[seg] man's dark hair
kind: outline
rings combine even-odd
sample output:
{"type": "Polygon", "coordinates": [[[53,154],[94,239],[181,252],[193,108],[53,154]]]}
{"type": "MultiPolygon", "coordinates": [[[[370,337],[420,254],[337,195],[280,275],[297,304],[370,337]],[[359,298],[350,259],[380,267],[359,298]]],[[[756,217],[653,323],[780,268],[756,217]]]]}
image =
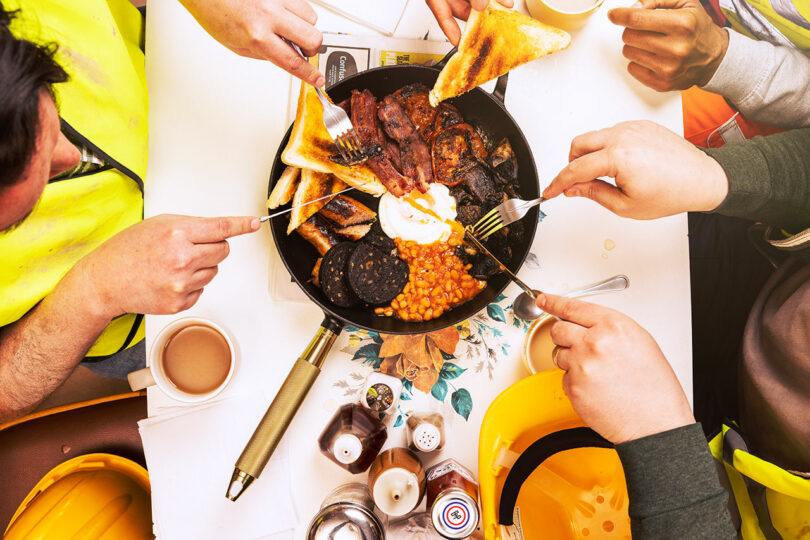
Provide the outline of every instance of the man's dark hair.
{"type": "Polygon", "coordinates": [[[6,11],[0,2],[0,191],[18,182],[34,152],[39,124],[39,103],[40,93],[43,88],[52,94],[51,85],[66,81],[69,76],[53,58],[57,48],[56,44],[40,45],[15,37],[8,28],[17,12],[6,11]]]}

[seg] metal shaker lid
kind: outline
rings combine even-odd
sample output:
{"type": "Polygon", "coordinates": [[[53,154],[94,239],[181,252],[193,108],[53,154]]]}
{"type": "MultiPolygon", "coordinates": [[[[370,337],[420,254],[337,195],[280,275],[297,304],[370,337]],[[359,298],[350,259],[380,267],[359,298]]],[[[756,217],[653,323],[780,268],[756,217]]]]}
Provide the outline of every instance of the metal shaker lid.
{"type": "Polygon", "coordinates": [[[374,513],[359,505],[347,502],[340,502],[325,507],[317,514],[310,525],[307,535],[307,540],[384,540],[385,536],[382,524],[374,513]]]}

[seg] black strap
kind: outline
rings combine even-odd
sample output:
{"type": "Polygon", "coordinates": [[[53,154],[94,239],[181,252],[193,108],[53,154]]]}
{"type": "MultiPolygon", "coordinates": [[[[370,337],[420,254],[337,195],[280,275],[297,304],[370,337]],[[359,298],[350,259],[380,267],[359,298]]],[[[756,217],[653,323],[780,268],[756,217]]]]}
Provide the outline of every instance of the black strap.
{"type": "Polygon", "coordinates": [[[116,169],[134,181],[135,181],[142,193],[144,189],[144,182],[138,175],[128,168],[123,165],[86,138],[74,128],[65,120],[60,118],[62,131],[70,135],[70,137],[80,142],[98,156],[106,163],[110,164],[116,169]]]}
{"type": "Polygon", "coordinates": [[[90,363],[97,363],[108,359],[129,347],[136,335],[144,319],[144,314],[136,314],[134,321],[129,331],[129,332],[122,345],[116,352],[108,355],[87,357],[83,358],[83,362],[90,363]]]}
{"type": "MultiPolygon", "coordinates": [[[[743,479],[759,523],[760,529],[768,540],[781,540],[781,536],[772,523],[767,505],[766,492],[766,487],[740,472],[743,479]]],[[[723,461],[734,469],[733,458],[734,452],[738,450],[750,454],[747,441],[735,424],[727,423],[728,428],[723,436],[723,461]]]]}
{"type": "Polygon", "coordinates": [[[548,457],[563,451],[578,448],[614,448],[614,445],[602,437],[592,429],[585,427],[580,427],[558,431],[545,436],[531,444],[520,456],[510,470],[505,481],[501,494],[498,515],[498,522],[502,525],[508,526],[513,525],[513,514],[521,487],[528,478],[548,457]]]}

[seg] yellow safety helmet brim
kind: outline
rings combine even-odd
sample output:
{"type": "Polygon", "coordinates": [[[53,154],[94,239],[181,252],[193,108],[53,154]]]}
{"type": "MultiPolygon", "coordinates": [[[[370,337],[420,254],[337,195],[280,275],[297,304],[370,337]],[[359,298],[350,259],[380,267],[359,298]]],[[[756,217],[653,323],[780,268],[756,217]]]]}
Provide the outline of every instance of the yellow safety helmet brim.
{"type": "Polygon", "coordinates": [[[119,456],[101,453],[77,456],[57,466],[42,478],[26,497],[11,519],[3,539],[12,540],[27,538],[71,538],[81,532],[81,538],[99,540],[152,538],[151,501],[151,489],[147,471],[137,463],[119,456]]]}

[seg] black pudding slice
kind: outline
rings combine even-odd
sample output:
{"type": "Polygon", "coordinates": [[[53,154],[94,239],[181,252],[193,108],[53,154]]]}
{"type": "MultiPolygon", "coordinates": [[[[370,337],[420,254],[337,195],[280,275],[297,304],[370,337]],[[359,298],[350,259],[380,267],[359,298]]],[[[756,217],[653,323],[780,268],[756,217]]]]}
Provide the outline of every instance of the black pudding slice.
{"type": "Polygon", "coordinates": [[[333,303],[341,307],[350,307],[358,304],[360,300],[350,286],[347,277],[347,272],[350,258],[356,248],[356,244],[349,242],[343,242],[335,245],[324,255],[319,272],[319,284],[326,297],[333,303]]]}
{"type": "Polygon", "coordinates": [[[372,305],[381,305],[390,303],[403,289],[408,282],[409,274],[409,265],[397,256],[386,253],[368,243],[362,243],[354,251],[349,259],[348,278],[349,284],[360,299],[372,305]]]}
{"type": "Polygon", "coordinates": [[[394,240],[387,236],[383,231],[379,221],[379,219],[372,224],[368,233],[363,237],[362,242],[365,244],[369,244],[375,247],[384,253],[396,256],[398,252],[394,240]]]}

